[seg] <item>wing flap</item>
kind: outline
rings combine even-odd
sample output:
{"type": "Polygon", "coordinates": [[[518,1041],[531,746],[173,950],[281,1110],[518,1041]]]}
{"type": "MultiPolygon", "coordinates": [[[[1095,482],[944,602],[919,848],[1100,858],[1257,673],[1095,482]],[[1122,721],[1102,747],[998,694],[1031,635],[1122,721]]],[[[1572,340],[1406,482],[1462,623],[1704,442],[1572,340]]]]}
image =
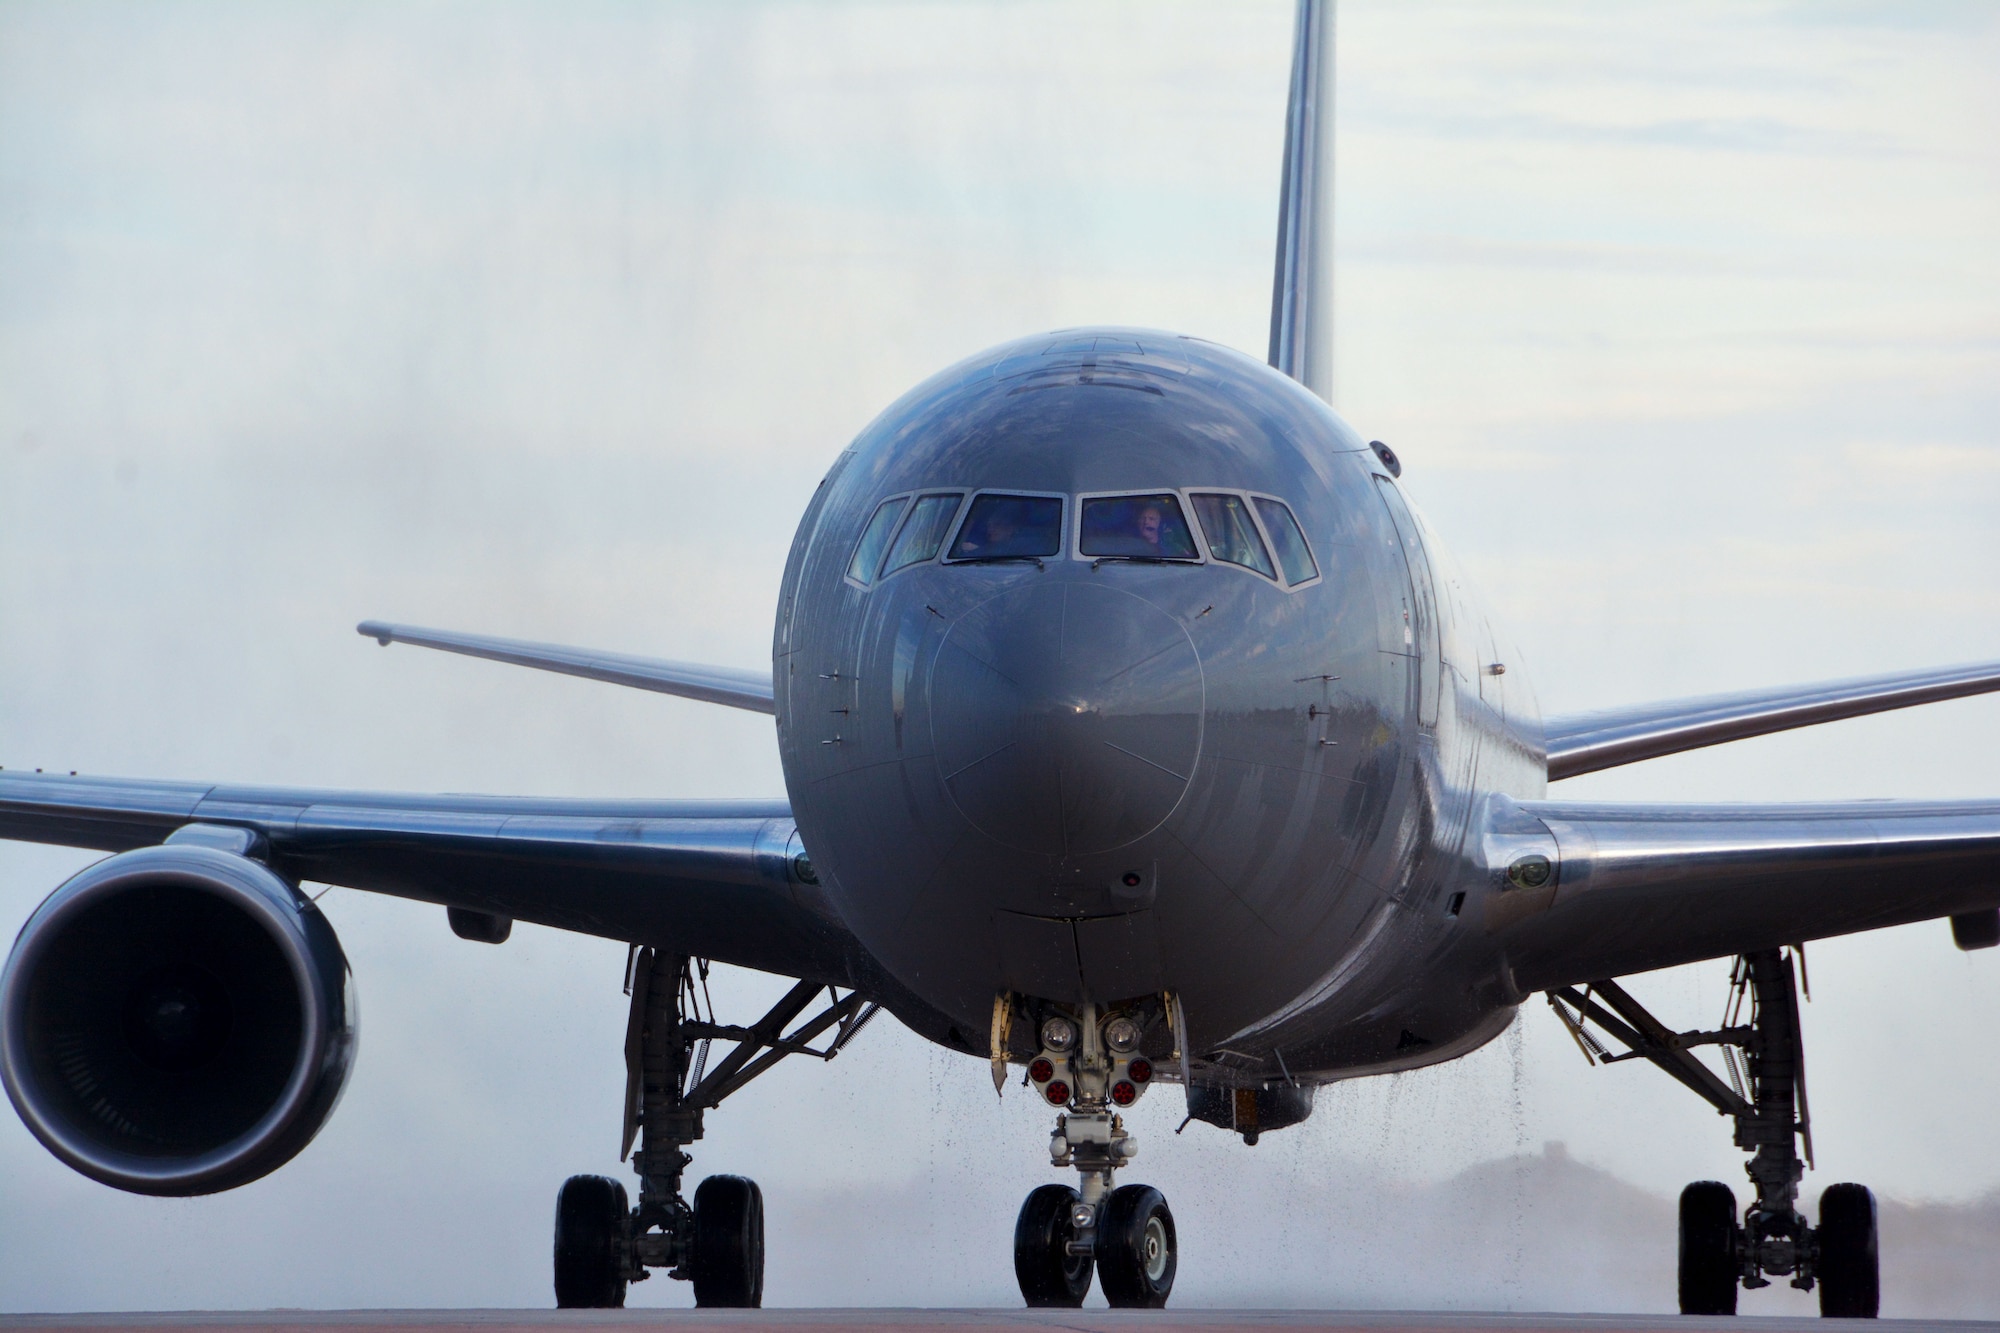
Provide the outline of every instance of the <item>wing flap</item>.
{"type": "Polygon", "coordinates": [[[2000,663],[1981,663],[1788,687],[1675,700],[1549,719],[1546,724],[1548,776],[1553,781],[1692,749],[1859,716],[2000,690],[2000,663]]]}
{"type": "Polygon", "coordinates": [[[1750,806],[1568,804],[1495,802],[1488,827],[1506,827],[1510,836],[1488,842],[1508,849],[1488,859],[1493,887],[1486,914],[1503,943],[1518,989],[1529,992],[1837,935],[1943,917],[2000,905],[2000,802],[1862,802],[1750,806]],[[1522,833],[1523,821],[1539,826],[1556,847],[1552,893],[1510,886],[1506,858],[1534,843],[1522,833]],[[1507,911],[1510,900],[1522,901],[1528,910],[1507,911]]]}
{"type": "Polygon", "coordinates": [[[696,664],[488,636],[475,635],[367,620],[357,626],[357,632],[382,644],[403,643],[612,683],[768,714],[775,714],[773,683],[769,672],[696,664]]]}

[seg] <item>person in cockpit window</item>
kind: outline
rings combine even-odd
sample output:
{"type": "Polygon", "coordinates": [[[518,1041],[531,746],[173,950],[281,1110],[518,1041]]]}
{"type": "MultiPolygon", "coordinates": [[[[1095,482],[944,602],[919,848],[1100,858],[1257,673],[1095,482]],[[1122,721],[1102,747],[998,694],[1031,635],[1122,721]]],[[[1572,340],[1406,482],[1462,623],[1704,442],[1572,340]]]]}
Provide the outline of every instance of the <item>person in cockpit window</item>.
{"type": "Polygon", "coordinates": [[[979,521],[960,541],[958,554],[967,557],[1005,553],[1011,549],[1017,530],[1013,508],[1005,504],[987,506],[985,512],[977,516],[979,521]]]}
{"type": "Polygon", "coordinates": [[[1167,554],[1162,545],[1163,512],[1157,503],[1147,502],[1140,507],[1135,517],[1134,532],[1139,548],[1135,554],[1163,559],[1167,554]]]}

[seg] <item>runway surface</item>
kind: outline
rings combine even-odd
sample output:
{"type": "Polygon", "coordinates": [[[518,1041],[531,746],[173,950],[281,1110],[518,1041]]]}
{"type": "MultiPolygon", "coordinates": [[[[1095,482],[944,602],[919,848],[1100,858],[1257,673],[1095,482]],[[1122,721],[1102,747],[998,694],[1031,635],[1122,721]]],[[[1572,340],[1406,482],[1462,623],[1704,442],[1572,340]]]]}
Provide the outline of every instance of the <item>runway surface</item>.
{"type": "MultiPolygon", "coordinates": [[[[661,1310],[599,1311],[429,1310],[275,1311],[0,1315],[0,1333],[52,1330],[76,1333],[118,1329],[163,1329],[182,1333],[320,1329],[439,1333],[461,1329],[487,1333],[531,1330],[651,1327],[678,1333],[781,1331],[787,1333],[845,1333],[878,1328],[903,1333],[958,1333],[963,1330],[1052,1329],[1075,1333],[1118,1333],[1151,1327],[1185,1333],[1261,1333],[1265,1330],[1315,1330],[1324,1333],[1650,1333],[1720,1325],[1665,1315],[1511,1314],[1314,1311],[911,1310],[907,1309],[802,1310],[732,1311],[661,1310]]],[[[1739,1317],[1725,1326],[1751,1333],[1800,1333],[1833,1325],[1905,1333],[2000,1329],[2000,1324],[1966,1321],[1829,1321],[1808,1317],[1739,1317]]]]}

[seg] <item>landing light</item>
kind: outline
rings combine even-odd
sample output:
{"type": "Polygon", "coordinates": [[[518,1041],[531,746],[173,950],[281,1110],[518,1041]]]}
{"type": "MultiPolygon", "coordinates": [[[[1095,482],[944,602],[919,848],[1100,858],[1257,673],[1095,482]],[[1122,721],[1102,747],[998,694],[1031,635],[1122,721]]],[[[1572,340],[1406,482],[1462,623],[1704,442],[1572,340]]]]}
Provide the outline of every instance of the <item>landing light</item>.
{"type": "Polygon", "coordinates": [[[1529,854],[1516,860],[1507,868],[1506,877],[1514,887],[1534,889],[1546,885],[1552,877],[1553,867],[1548,857],[1538,854],[1529,854]]]}
{"type": "Polygon", "coordinates": [[[1104,1031],[1105,1042],[1115,1052],[1124,1053],[1135,1049],[1141,1038],[1140,1028],[1133,1020],[1125,1016],[1119,1016],[1110,1020],[1106,1025],[1104,1031]]]}
{"type": "Polygon", "coordinates": [[[1044,1048],[1053,1052],[1064,1053],[1072,1049],[1077,1039],[1077,1030],[1069,1020],[1058,1016],[1047,1019],[1042,1026],[1041,1035],[1044,1048]]]}

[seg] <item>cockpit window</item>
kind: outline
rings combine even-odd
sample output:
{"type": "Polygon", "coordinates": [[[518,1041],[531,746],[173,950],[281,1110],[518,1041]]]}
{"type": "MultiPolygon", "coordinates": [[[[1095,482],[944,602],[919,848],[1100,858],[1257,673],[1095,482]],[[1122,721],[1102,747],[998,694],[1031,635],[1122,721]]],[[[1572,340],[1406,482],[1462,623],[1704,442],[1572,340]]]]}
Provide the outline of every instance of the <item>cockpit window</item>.
{"type": "Polygon", "coordinates": [[[986,493],[976,497],[948,559],[969,561],[1042,558],[1056,555],[1061,548],[1062,502],[1060,498],[986,493]]]}
{"type": "Polygon", "coordinates": [[[1198,516],[1212,556],[1217,560],[1236,564],[1275,579],[1274,569],[1245,502],[1240,496],[1223,493],[1193,493],[1190,497],[1198,516]]]}
{"type": "Polygon", "coordinates": [[[1079,550],[1085,556],[1147,560],[1196,560],[1200,557],[1176,496],[1168,493],[1083,499],[1081,506],[1079,550]]]}
{"type": "Polygon", "coordinates": [[[1278,500],[1259,496],[1253,501],[1268,533],[1287,583],[1294,586],[1315,579],[1319,572],[1301,528],[1289,507],[1278,500]]]}
{"type": "Polygon", "coordinates": [[[962,493],[924,495],[917,500],[891,549],[883,570],[884,576],[911,565],[931,560],[937,555],[962,498],[962,493]]]}
{"type": "Polygon", "coordinates": [[[907,497],[895,497],[881,503],[872,516],[852,557],[847,573],[849,578],[864,585],[871,582],[900,515],[907,501],[907,497]]]}

